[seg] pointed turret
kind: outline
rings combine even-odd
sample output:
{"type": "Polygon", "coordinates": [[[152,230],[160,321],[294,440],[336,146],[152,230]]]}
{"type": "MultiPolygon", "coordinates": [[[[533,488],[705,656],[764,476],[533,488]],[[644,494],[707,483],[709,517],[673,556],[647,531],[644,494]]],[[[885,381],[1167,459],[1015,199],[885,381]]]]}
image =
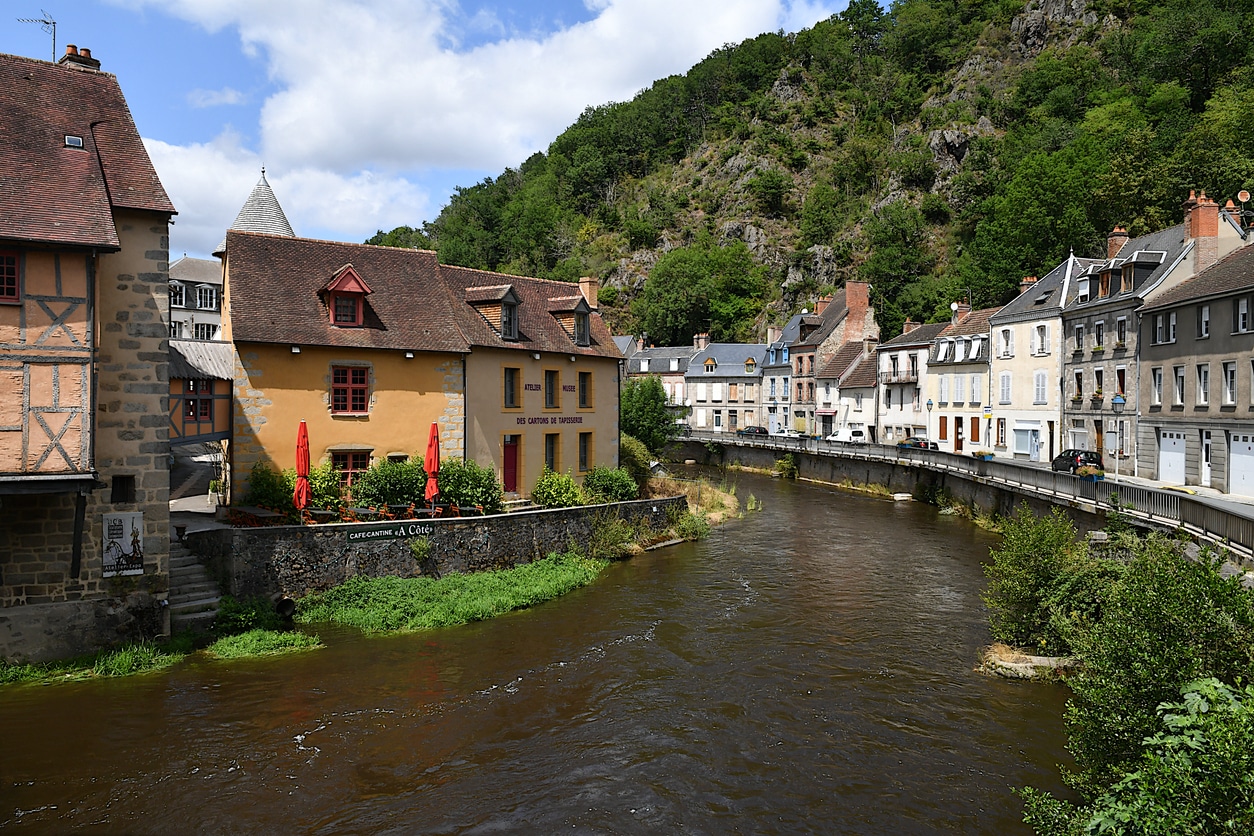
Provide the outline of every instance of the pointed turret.
{"type": "MultiPolygon", "coordinates": [[[[294,232],[265,176],[265,170],[263,166],[260,179],[255,186],[229,229],[237,231],[255,232],[290,237],[296,237],[294,232]]],[[[218,257],[225,252],[226,243],[225,236],[213,254],[218,257]]]]}

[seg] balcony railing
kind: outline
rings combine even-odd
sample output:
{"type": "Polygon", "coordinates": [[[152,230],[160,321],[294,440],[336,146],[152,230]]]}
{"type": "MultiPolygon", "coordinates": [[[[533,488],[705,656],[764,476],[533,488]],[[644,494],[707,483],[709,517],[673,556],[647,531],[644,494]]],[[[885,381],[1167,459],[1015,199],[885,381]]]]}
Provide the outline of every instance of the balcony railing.
{"type": "Polygon", "coordinates": [[[904,384],[917,383],[919,378],[917,371],[908,371],[897,371],[899,372],[886,371],[880,373],[880,382],[883,384],[904,384]]]}

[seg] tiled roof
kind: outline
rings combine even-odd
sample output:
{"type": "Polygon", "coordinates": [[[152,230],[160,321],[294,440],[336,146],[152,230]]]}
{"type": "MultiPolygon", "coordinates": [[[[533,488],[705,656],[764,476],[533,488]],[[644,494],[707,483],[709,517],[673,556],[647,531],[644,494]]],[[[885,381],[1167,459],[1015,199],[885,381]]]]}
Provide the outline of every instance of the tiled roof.
{"type": "Polygon", "coordinates": [[[1002,309],[999,307],[971,311],[966,314],[956,323],[947,325],[937,336],[944,337],[979,335],[988,334],[990,329],[989,322],[990,318],[1002,309]]]}
{"type": "Polygon", "coordinates": [[[204,379],[209,378],[230,380],[234,378],[233,346],[228,342],[172,339],[169,342],[169,367],[168,371],[170,379],[204,379]]]}
{"type": "Polygon", "coordinates": [[[0,239],[47,242],[114,248],[121,245],[113,223],[112,208],[127,208],[174,214],[175,210],[159,180],[141,140],[115,76],[16,56],[0,54],[0,89],[4,107],[0,107],[0,239]],[[81,137],[82,148],[66,147],[65,136],[81,137]]]}
{"type": "Polygon", "coordinates": [[[921,325],[908,332],[902,334],[879,345],[878,350],[930,344],[933,339],[949,326],[949,323],[933,323],[921,325]]]}
{"type": "Polygon", "coordinates": [[[865,387],[873,387],[877,385],[878,379],[877,374],[878,370],[876,358],[873,354],[864,358],[840,380],[840,386],[844,388],[865,387]]]}
{"type": "Polygon", "coordinates": [[[846,289],[842,289],[834,294],[832,299],[820,314],[811,314],[822,320],[822,324],[805,339],[797,344],[798,347],[820,346],[848,314],[846,289]]]}
{"type": "MultiPolygon", "coordinates": [[[[265,176],[265,172],[263,167],[260,179],[255,186],[229,229],[236,231],[254,232],[291,237],[296,236],[265,176]]],[[[225,250],[226,242],[225,236],[214,252],[216,256],[225,250]]]]}
{"type": "Polygon", "coordinates": [[[863,356],[864,344],[861,340],[845,343],[822,368],[815,378],[828,379],[839,379],[855,363],[863,356]]]}
{"type": "Polygon", "coordinates": [[[231,231],[226,240],[232,338],[238,342],[259,342],[342,347],[463,352],[469,348],[433,252],[231,231]],[[364,327],[336,327],[330,324],[326,301],[318,293],[347,261],[374,291],[365,297],[364,327]]]}
{"type": "Polygon", "coordinates": [[[1145,311],[1163,308],[1191,300],[1244,290],[1254,289],[1254,246],[1247,245],[1237,249],[1195,276],[1152,298],[1140,310],[1145,311]]]}
{"type": "Polygon", "coordinates": [[[590,341],[589,346],[578,346],[550,310],[551,299],[565,299],[559,306],[560,310],[571,311],[572,290],[577,291],[577,285],[566,282],[508,275],[459,267],[440,265],[439,273],[453,298],[461,300],[468,288],[484,288],[511,285],[518,297],[518,340],[504,340],[469,302],[458,301],[455,308],[460,328],[471,346],[476,346],[565,353],[574,355],[612,357],[619,360],[622,356],[601,316],[594,311],[589,317],[590,341]]]}
{"type": "Polygon", "coordinates": [[[202,259],[185,256],[170,264],[169,273],[170,280],[175,280],[190,284],[211,284],[220,285],[222,281],[222,263],[217,259],[202,259]]]}

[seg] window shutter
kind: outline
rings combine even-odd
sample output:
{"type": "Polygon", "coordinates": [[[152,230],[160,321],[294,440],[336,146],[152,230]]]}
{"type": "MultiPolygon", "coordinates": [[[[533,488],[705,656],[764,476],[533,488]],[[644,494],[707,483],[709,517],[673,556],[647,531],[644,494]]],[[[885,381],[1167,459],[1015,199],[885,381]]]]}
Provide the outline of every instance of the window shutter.
{"type": "Polygon", "coordinates": [[[703,382],[697,382],[697,401],[706,401],[706,384],[703,382]]]}
{"type": "Polygon", "coordinates": [[[939,440],[943,441],[947,439],[947,416],[940,416],[939,421],[939,440]]]}
{"type": "Polygon", "coordinates": [[[711,399],[716,402],[722,401],[722,384],[720,383],[716,382],[711,384],[712,393],[711,395],[711,399]]]}
{"type": "Polygon", "coordinates": [[[1009,403],[1011,399],[1011,374],[1008,372],[1003,372],[1000,377],[1000,384],[1001,394],[1000,399],[1002,403],[1009,403]]]}
{"type": "Polygon", "coordinates": [[[969,420],[970,426],[970,442],[979,442],[979,419],[975,416],[971,416],[969,420]]]}

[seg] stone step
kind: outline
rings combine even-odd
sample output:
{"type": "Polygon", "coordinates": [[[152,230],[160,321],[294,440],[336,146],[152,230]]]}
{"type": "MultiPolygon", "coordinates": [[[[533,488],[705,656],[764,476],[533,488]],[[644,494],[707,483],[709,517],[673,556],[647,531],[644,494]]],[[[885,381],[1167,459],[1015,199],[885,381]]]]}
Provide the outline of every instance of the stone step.
{"type": "Polygon", "coordinates": [[[189,629],[195,632],[207,632],[213,625],[217,612],[216,608],[189,613],[179,613],[171,612],[171,632],[178,632],[189,629]]]}
{"type": "Polygon", "coordinates": [[[177,596],[169,596],[169,606],[171,616],[210,611],[216,612],[220,596],[214,595],[212,596],[192,598],[188,600],[179,600],[177,596]]]}
{"type": "Polygon", "coordinates": [[[212,580],[206,579],[199,581],[180,581],[176,583],[171,583],[169,594],[170,598],[182,600],[187,598],[221,594],[216,584],[212,580]]]}
{"type": "Polygon", "coordinates": [[[508,500],[503,503],[503,509],[506,513],[510,513],[520,511],[532,510],[538,508],[530,499],[518,499],[516,500],[508,500]]]}
{"type": "Polygon", "coordinates": [[[188,568],[197,567],[202,565],[197,557],[193,555],[176,556],[172,556],[170,560],[170,567],[171,571],[175,571],[188,568]]]}

